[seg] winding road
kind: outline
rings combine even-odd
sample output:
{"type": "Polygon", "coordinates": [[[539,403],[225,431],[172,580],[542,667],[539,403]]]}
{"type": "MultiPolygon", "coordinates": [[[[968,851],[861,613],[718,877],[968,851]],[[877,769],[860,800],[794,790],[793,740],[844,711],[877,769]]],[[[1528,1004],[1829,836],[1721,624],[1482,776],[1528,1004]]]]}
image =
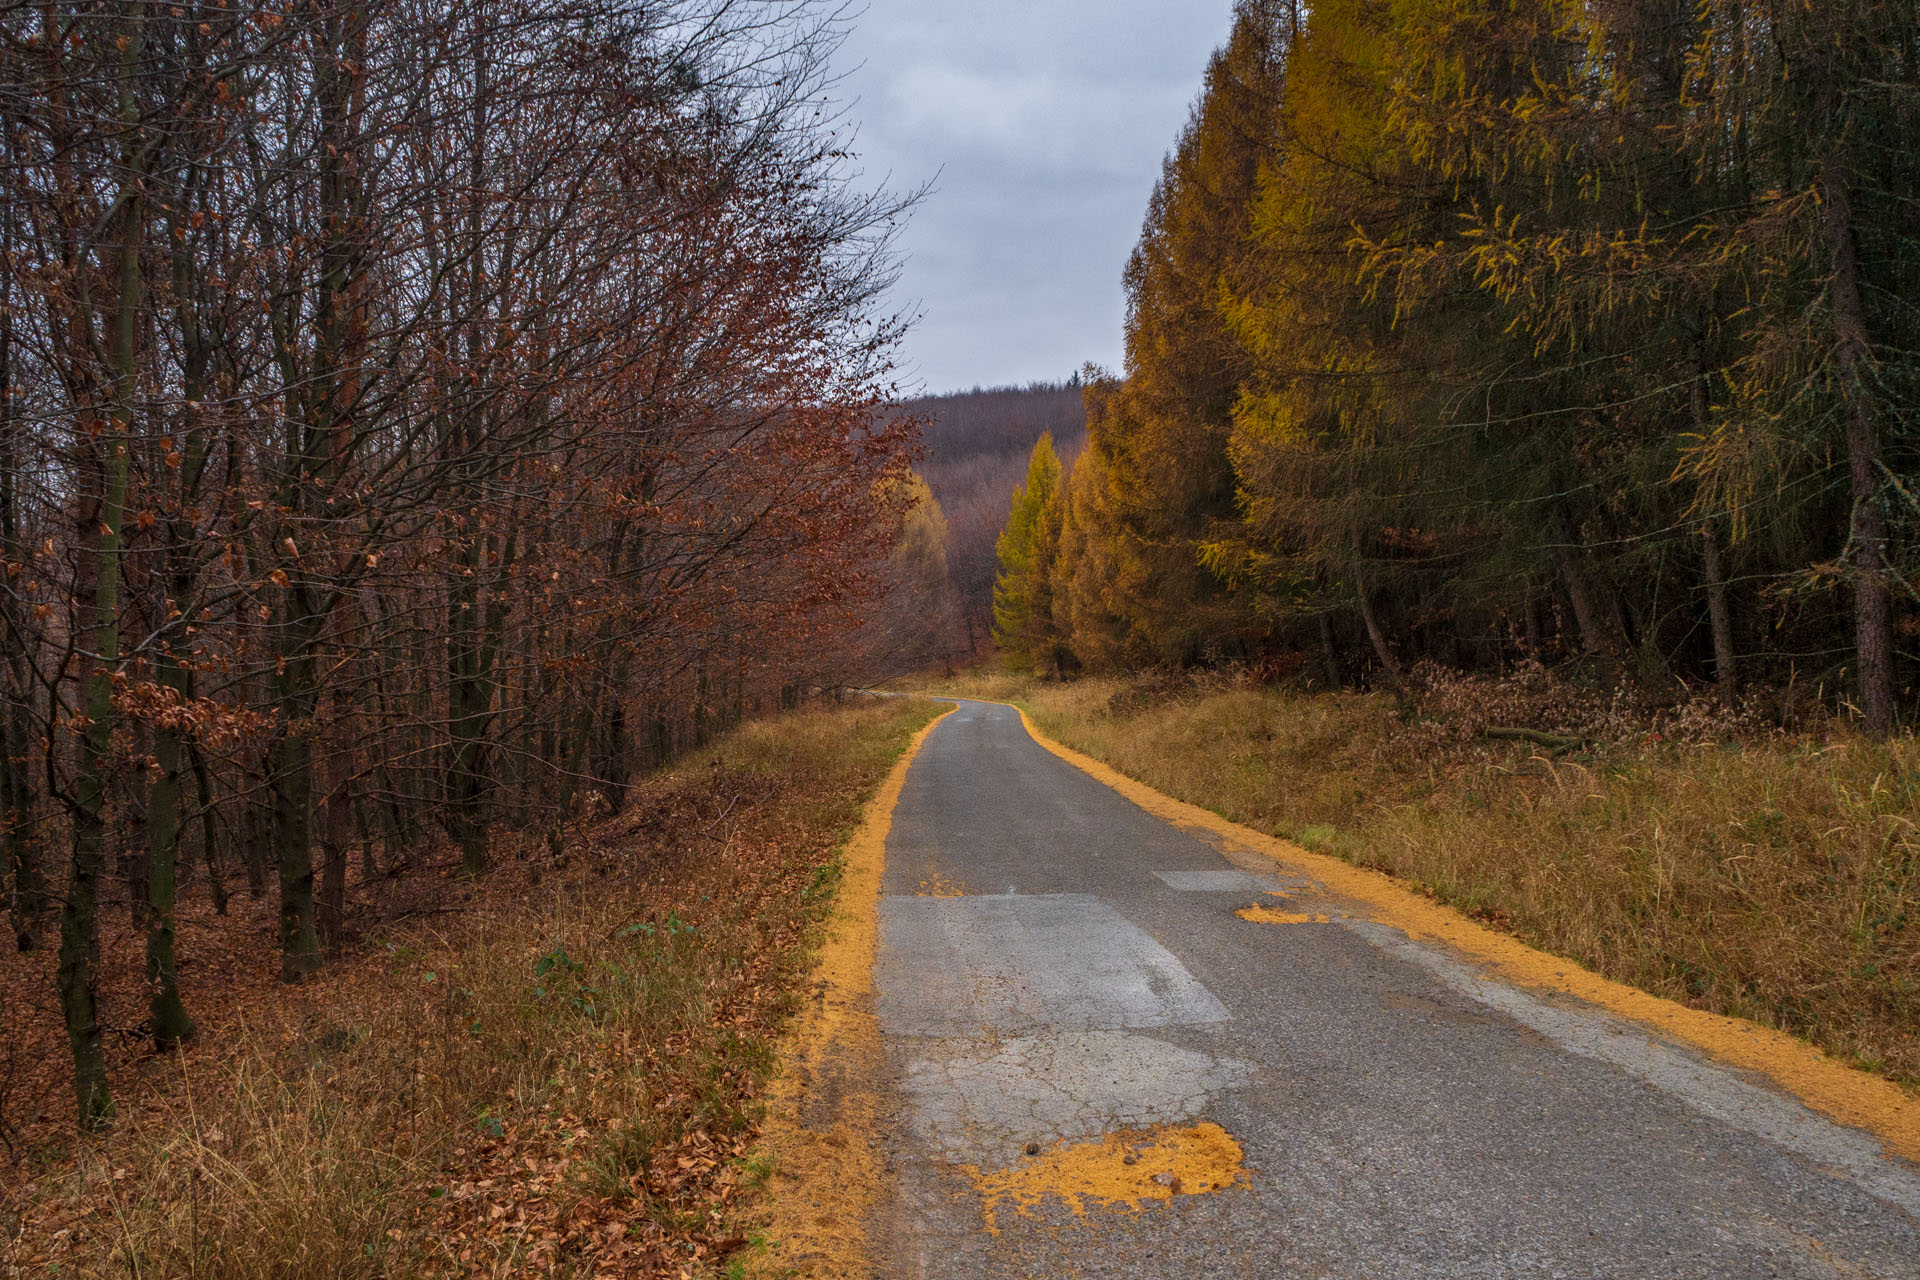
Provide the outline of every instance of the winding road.
{"type": "Polygon", "coordinates": [[[966,701],[938,725],[909,769],[887,839],[873,984],[887,1094],[876,1138],[893,1187],[869,1236],[882,1275],[947,1280],[975,1277],[1920,1277],[1920,1169],[1764,1082],[1593,1004],[1508,983],[1445,945],[1415,941],[1301,873],[1154,816],[1034,741],[1013,708],[966,701]]]}

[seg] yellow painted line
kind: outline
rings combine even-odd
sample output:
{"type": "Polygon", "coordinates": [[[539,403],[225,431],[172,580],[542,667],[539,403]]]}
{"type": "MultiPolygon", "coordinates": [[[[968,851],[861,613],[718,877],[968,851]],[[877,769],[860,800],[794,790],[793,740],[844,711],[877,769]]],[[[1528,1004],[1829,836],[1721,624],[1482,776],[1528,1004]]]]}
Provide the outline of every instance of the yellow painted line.
{"type": "Polygon", "coordinates": [[[814,978],[814,999],[797,1020],[781,1056],[788,1068],[768,1088],[768,1117],[759,1146],[779,1175],[768,1210],[771,1251],[763,1258],[767,1274],[860,1278],[878,1275],[866,1249],[865,1224],[890,1183],[874,1141],[881,1086],[881,1037],[873,1006],[873,970],[878,932],[877,912],[888,836],[908,770],[928,737],[952,707],[919,730],[881,784],[843,852],[841,882],[814,978]]]}
{"type": "Polygon", "coordinates": [[[1015,707],[1031,737],[1046,750],[1115,790],[1145,811],[1183,829],[1214,834],[1321,884],[1332,893],[1366,906],[1372,919],[1417,939],[1444,944],[1491,969],[1497,976],[1526,988],[1568,994],[1694,1047],[1727,1064],[1762,1076],[1829,1118],[1877,1137],[1890,1154],[1920,1161],[1920,1104],[1892,1082],[1856,1069],[1787,1034],[1741,1019],[1698,1010],[1598,975],[1571,960],[1540,951],[1416,893],[1385,874],[1310,851],[1163,794],[1043,735],[1022,708],[1015,707]]]}

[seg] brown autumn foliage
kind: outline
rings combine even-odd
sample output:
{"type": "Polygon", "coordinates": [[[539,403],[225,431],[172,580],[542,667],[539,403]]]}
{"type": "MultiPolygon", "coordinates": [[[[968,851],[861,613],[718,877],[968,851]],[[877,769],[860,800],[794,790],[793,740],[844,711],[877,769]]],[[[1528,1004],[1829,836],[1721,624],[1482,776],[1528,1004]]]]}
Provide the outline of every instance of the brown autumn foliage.
{"type": "Polygon", "coordinates": [[[74,1104],[83,1127],[110,1123],[112,1039],[142,1033],[163,1051],[202,1031],[181,991],[202,911],[228,912],[234,880],[271,893],[280,978],[294,983],[346,948],[353,886],[406,875],[450,838],[469,877],[498,863],[495,830],[547,831],[577,812],[623,812],[637,775],[831,672],[882,582],[901,518],[879,496],[907,465],[912,420],[882,413],[898,324],[881,310],[892,228],[910,202],[850,185],[841,130],[824,104],[840,22],[830,6],[600,0],[291,0],[287,3],[13,6],[0,19],[0,692],[0,864],[18,946],[59,950],[53,974],[72,1049],[74,1104]],[[97,945],[123,908],[139,933],[147,1013],[105,1012],[97,945]]]}

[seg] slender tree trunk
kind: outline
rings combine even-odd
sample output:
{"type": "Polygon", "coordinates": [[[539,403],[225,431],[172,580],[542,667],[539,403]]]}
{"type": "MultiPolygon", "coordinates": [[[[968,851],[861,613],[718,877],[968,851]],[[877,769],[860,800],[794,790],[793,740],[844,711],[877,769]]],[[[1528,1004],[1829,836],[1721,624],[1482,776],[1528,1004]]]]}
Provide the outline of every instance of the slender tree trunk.
{"type": "Polygon", "coordinates": [[[1330,615],[1323,611],[1318,616],[1317,625],[1326,675],[1331,688],[1338,689],[1344,685],[1330,615]]]}
{"type": "MultiPolygon", "coordinates": [[[[33,658],[27,639],[24,614],[10,591],[0,593],[0,634],[12,639],[0,675],[7,682],[0,692],[0,852],[0,874],[10,873],[9,915],[18,951],[33,951],[47,900],[38,858],[36,791],[32,771],[33,658]]],[[[24,427],[14,391],[14,320],[11,271],[0,271],[0,558],[16,564],[26,561],[19,520],[20,445],[24,427]]],[[[10,201],[0,212],[0,250],[12,259],[17,211],[10,201]]],[[[13,141],[11,128],[6,139],[11,153],[13,141]]]]}
{"type": "MultiPolygon", "coordinates": [[[[1701,526],[1704,584],[1707,592],[1709,621],[1715,656],[1715,676],[1718,696],[1723,705],[1732,708],[1740,690],[1727,576],[1715,520],[1710,515],[1701,526]]],[[[1696,373],[1690,392],[1690,407],[1694,431],[1704,439],[1710,427],[1707,360],[1703,343],[1696,362],[1696,373]]]]}
{"type": "Polygon", "coordinates": [[[6,693],[5,704],[0,710],[6,721],[0,725],[0,842],[4,846],[3,868],[11,873],[9,915],[17,949],[24,953],[36,949],[40,920],[45,909],[46,895],[37,855],[37,829],[34,791],[30,774],[33,761],[27,720],[30,713],[20,681],[16,679],[6,693]]]}
{"type": "Polygon", "coordinates": [[[1369,638],[1385,675],[1397,696],[1405,699],[1407,690],[1400,666],[1378,621],[1364,577],[1356,566],[1353,575],[1358,607],[1369,638]]]}
{"type": "MultiPolygon", "coordinates": [[[[146,941],[146,967],[152,1035],[156,1051],[164,1052],[195,1035],[195,1026],[187,1012],[179,990],[175,937],[175,899],[181,824],[179,788],[182,748],[176,732],[156,727],[154,749],[158,772],[149,788],[147,804],[148,922],[146,941]]],[[[186,681],[175,663],[167,662],[161,682],[178,691],[186,681]]]]}
{"type": "Polygon", "coordinates": [[[1734,645],[1728,582],[1717,532],[1710,520],[1701,529],[1704,574],[1711,634],[1714,648],[1716,688],[1720,702],[1729,708],[1735,706],[1739,691],[1738,664],[1734,645]]]}
{"type": "MultiPolygon", "coordinates": [[[[270,829],[270,799],[265,802],[253,794],[250,781],[248,789],[237,794],[233,801],[237,845],[246,879],[248,896],[257,902],[267,894],[267,841],[262,839],[263,818],[270,829]]],[[[277,747],[269,748],[262,763],[263,773],[269,772],[277,747]]]]}
{"type": "Polygon", "coordinates": [[[314,770],[312,717],[315,706],[316,676],[313,649],[321,616],[302,590],[285,591],[293,616],[284,630],[292,631],[279,674],[275,678],[282,721],[280,733],[271,753],[270,778],[272,840],[279,881],[279,933],[282,982],[296,982],[319,968],[322,960],[315,916],[315,870],[313,862],[314,770]]]}
{"type": "Polygon", "coordinates": [[[312,743],[304,730],[285,730],[274,749],[272,827],[279,882],[279,938],[282,961],[281,981],[294,983],[321,967],[321,955],[315,917],[314,873],[311,836],[312,810],[312,743]]]}
{"type": "Polygon", "coordinates": [[[467,875],[479,875],[488,868],[490,829],[489,802],[495,787],[490,733],[496,717],[496,664],[504,642],[508,611],[504,590],[514,563],[516,541],[510,537],[497,541],[489,534],[476,535],[464,560],[467,573],[454,577],[450,592],[448,656],[451,748],[449,817],[467,875]],[[485,594],[477,588],[483,574],[498,579],[485,594]],[[493,547],[500,546],[496,565],[493,547]]]}
{"type": "Polygon", "coordinates": [[[1847,396],[1846,442],[1852,502],[1850,539],[1853,561],[1859,707],[1866,733],[1885,738],[1894,727],[1891,595],[1886,578],[1887,528],[1879,500],[1882,482],[1875,397],[1871,384],[1876,376],[1862,299],[1848,187],[1837,163],[1830,160],[1822,176],[1821,189],[1832,274],[1830,288],[1836,335],[1835,358],[1847,396]]]}
{"type": "Polygon", "coordinates": [[[209,892],[216,913],[224,918],[228,913],[228,898],[218,835],[213,786],[203,757],[197,748],[189,744],[188,750],[194,774],[201,822],[203,861],[207,876],[209,892]]]}
{"type": "Polygon", "coordinates": [[[1580,571],[1567,536],[1563,532],[1557,540],[1555,550],[1564,585],[1585,652],[1617,664],[1620,657],[1602,620],[1584,576],[1580,571]]]}
{"type": "MultiPolygon", "coordinates": [[[[79,1126],[90,1131],[110,1123],[113,1107],[107,1083],[96,986],[99,887],[105,866],[105,808],[115,723],[114,688],[121,661],[119,627],[122,532],[131,458],[136,345],[142,286],[141,251],[144,211],[138,188],[123,192],[116,270],[117,286],[111,341],[113,411],[103,441],[84,446],[97,460],[91,467],[94,493],[81,495],[77,536],[83,551],[76,598],[82,602],[78,669],[86,723],[80,734],[79,765],[74,786],[71,869],[62,917],[57,981],[74,1067],[73,1081],[79,1126]]],[[[137,16],[123,44],[121,115],[131,123],[138,117],[131,84],[142,44],[137,16]]]]}
{"type": "MultiPolygon", "coordinates": [[[[134,928],[143,932],[151,926],[147,793],[136,773],[128,770],[124,787],[125,797],[113,833],[117,855],[117,878],[126,887],[130,920],[134,928]]],[[[137,721],[130,725],[134,759],[143,759],[150,754],[150,733],[147,724],[137,721]]],[[[107,808],[112,809],[111,792],[107,808]]]]}
{"type": "Polygon", "coordinates": [[[351,842],[350,803],[342,789],[332,791],[320,809],[319,822],[322,857],[320,887],[316,913],[316,927],[327,956],[337,959],[344,951],[347,851],[351,842]]]}

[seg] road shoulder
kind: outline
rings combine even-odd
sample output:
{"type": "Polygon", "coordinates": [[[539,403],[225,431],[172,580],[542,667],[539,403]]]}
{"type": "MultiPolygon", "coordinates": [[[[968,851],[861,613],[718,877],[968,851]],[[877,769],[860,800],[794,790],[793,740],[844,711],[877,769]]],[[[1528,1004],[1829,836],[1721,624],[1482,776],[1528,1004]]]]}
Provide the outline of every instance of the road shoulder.
{"type": "Polygon", "coordinates": [[[908,772],[927,739],[952,711],[950,707],[916,733],[876,792],[845,849],[835,911],[812,979],[805,1011],[799,1016],[781,1055],[784,1068],[767,1093],[768,1112],[757,1155],[773,1169],[763,1221],[768,1248],[756,1256],[753,1274],[772,1276],[813,1273],[855,1279],[877,1275],[865,1230],[890,1185],[875,1137],[885,1099],[885,1063],[874,997],[874,963],[878,934],[878,910],[889,830],[908,772]]]}

